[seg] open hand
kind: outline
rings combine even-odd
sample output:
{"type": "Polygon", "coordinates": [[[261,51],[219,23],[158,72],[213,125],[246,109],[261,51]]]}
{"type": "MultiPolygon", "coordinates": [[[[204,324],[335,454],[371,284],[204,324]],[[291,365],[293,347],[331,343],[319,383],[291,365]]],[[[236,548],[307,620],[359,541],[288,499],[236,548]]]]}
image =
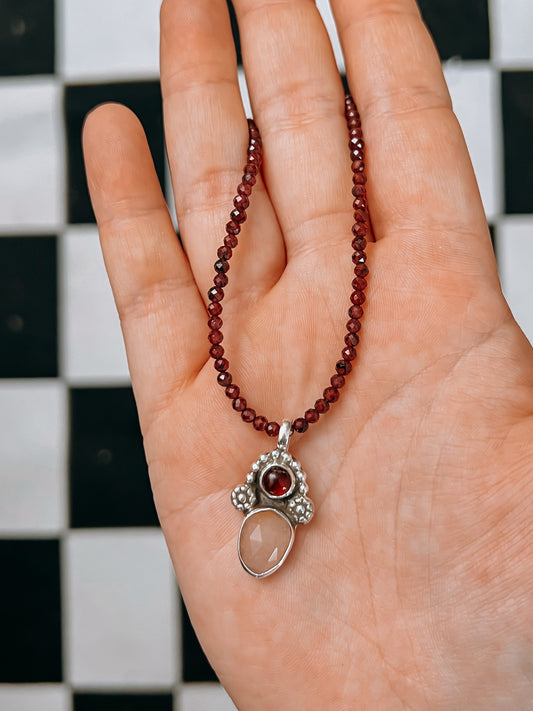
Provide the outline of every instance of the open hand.
{"type": "MultiPolygon", "coordinates": [[[[304,434],[291,437],[291,451],[306,470],[316,513],[310,525],[298,528],[294,547],[285,565],[272,576],[258,581],[242,571],[235,546],[242,517],[231,505],[230,494],[260,454],[276,443],[242,421],[218,384],[208,352],[206,303],[217,253],[245,159],[248,135],[225,0],[165,0],[162,9],[161,70],[167,145],[183,249],[177,239],[139,122],[124,106],[106,105],[91,113],[83,131],[87,171],[107,268],[121,319],[156,505],[182,592],[200,640],[219,677],[241,711],[457,709],[525,709],[533,697],[533,360],[530,346],[513,319],[501,293],[486,220],[461,130],[454,115],[436,51],[412,0],[331,0],[346,60],[348,82],[361,115],[366,144],[369,207],[375,240],[367,249],[370,272],[358,356],[338,403],[304,434]]],[[[234,0],[253,112],[264,143],[264,165],[231,266],[224,304],[224,344],[234,378],[251,406],[272,420],[297,418],[321,396],[342,350],[353,269],[351,258],[352,197],[343,88],[320,15],[310,0],[234,0]]]]}

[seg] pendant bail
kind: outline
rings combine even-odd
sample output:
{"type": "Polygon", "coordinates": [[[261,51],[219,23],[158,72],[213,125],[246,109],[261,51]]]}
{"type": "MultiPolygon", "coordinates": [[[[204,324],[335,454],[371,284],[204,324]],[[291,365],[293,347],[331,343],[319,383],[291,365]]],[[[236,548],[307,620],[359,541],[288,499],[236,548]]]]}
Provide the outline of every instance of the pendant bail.
{"type": "Polygon", "coordinates": [[[283,420],[280,427],[278,438],[278,443],[277,448],[282,451],[287,451],[290,437],[292,433],[290,428],[292,427],[291,422],[287,420],[283,420]]]}

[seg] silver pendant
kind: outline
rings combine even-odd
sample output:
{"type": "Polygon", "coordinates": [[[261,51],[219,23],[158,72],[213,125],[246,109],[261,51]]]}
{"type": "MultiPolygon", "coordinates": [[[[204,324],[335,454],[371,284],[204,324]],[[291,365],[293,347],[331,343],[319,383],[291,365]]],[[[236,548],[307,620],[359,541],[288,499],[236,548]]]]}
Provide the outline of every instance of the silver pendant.
{"type": "Polygon", "coordinates": [[[291,432],[291,423],[284,420],[280,428],[277,447],[273,451],[261,455],[253,465],[246,478],[246,483],[235,488],[232,493],[232,504],[246,515],[241,527],[238,542],[239,558],[244,569],[256,578],[266,577],[279,569],[288,556],[294,540],[295,528],[298,524],[307,524],[313,516],[314,510],[312,501],[306,496],[308,489],[306,482],[306,477],[299,464],[288,452],[288,445],[291,432]]]}

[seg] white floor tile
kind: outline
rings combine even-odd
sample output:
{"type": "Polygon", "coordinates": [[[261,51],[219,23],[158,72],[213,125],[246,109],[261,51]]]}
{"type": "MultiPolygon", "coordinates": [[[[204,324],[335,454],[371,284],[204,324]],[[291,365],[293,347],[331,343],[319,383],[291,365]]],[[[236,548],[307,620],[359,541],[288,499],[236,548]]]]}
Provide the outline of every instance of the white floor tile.
{"type": "Polygon", "coordinates": [[[70,695],[68,689],[60,685],[45,684],[25,685],[8,685],[0,684],[0,710],[5,711],[70,711],[70,695]]]}
{"type": "Polygon", "coordinates": [[[177,657],[177,597],[175,581],[162,533],[158,530],[133,529],[118,531],[107,530],[71,531],[67,541],[66,569],[67,589],[67,648],[70,682],[79,687],[166,687],[172,685],[179,676],[177,657]]]}
{"type": "Polygon", "coordinates": [[[30,381],[1,381],[0,389],[0,533],[57,533],[66,526],[66,442],[67,422],[66,393],[60,381],[34,379],[30,381]]]}
{"type": "Polygon", "coordinates": [[[69,227],[63,239],[63,250],[61,263],[63,286],[62,342],[64,373],[68,379],[78,382],[112,379],[129,381],[128,368],[119,320],[105,268],[98,237],[98,229],[94,226],[69,227]]]}
{"type": "Polygon", "coordinates": [[[180,711],[236,711],[236,708],[228,695],[222,686],[215,683],[188,683],[183,685],[180,697],[180,711]]]}
{"type": "Polygon", "coordinates": [[[504,293],[515,318],[529,340],[533,345],[533,216],[522,217],[507,217],[500,222],[497,232],[497,245],[500,276],[504,293]]]}
{"type": "Polygon", "coordinates": [[[58,8],[60,35],[59,39],[60,47],[59,69],[69,81],[104,78],[110,80],[125,77],[157,77],[159,69],[159,16],[160,0],[72,0],[59,0],[58,8]]]}
{"type": "Polygon", "coordinates": [[[52,79],[25,78],[16,82],[8,80],[0,81],[0,154],[2,158],[2,166],[0,172],[0,229],[7,232],[12,226],[18,230],[39,226],[42,231],[53,230],[63,220],[63,148],[61,102],[61,85],[52,79]]]}
{"type": "Polygon", "coordinates": [[[489,219],[500,212],[501,173],[498,147],[500,138],[500,130],[495,111],[498,99],[497,75],[493,72],[488,62],[460,62],[453,60],[444,64],[444,71],[452,99],[454,110],[463,130],[476,175],[486,213],[489,219]]]}
{"type": "Polygon", "coordinates": [[[492,55],[499,64],[507,68],[517,68],[524,67],[530,69],[533,58],[533,3],[529,0],[490,0],[491,15],[492,55]]]}

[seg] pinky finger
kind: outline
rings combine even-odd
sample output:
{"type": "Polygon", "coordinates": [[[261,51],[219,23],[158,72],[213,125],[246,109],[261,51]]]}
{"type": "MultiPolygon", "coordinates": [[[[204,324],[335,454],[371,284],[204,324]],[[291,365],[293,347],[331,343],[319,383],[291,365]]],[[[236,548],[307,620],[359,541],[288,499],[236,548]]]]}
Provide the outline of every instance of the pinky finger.
{"type": "Polygon", "coordinates": [[[188,263],[176,235],[157,177],[144,132],[138,118],[126,107],[116,104],[108,104],[97,108],[86,119],[83,137],[84,152],[89,189],[98,224],[104,259],[122,325],[131,376],[143,429],[150,424],[150,418],[202,367],[206,357],[205,340],[201,336],[206,313],[188,263]]]}

